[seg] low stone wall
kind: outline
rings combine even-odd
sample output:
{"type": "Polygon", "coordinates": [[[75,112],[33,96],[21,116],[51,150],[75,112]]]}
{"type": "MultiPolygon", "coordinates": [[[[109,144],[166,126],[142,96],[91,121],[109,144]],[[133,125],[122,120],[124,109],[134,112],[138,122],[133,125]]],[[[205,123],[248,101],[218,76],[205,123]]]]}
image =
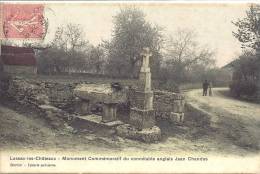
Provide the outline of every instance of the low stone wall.
{"type": "MultiPolygon", "coordinates": [[[[184,121],[184,117],[185,101],[184,95],[177,93],[170,92],[164,91],[160,91],[156,90],[152,93],[154,94],[153,101],[153,107],[155,111],[155,116],[157,120],[160,119],[167,119],[172,122],[179,123],[183,122],[184,121]]],[[[132,92],[136,89],[129,89],[128,95],[128,99],[130,103],[130,108],[132,105],[132,103],[136,103],[137,98],[134,94],[136,93],[132,92]]]]}
{"type": "Polygon", "coordinates": [[[171,122],[180,124],[184,122],[184,114],[185,104],[184,95],[178,93],[174,93],[165,91],[154,91],[154,106],[156,118],[157,120],[160,119],[166,119],[170,121],[171,122]]]}
{"type": "Polygon", "coordinates": [[[3,65],[3,71],[7,73],[22,74],[37,74],[37,67],[35,66],[24,66],[18,65],[20,66],[16,65],[3,65]]]}
{"type": "Polygon", "coordinates": [[[73,83],[71,84],[63,84],[52,82],[38,80],[32,79],[27,79],[20,77],[9,77],[7,78],[1,78],[1,82],[0,89],[2,93],[9,96],[19,103],[24,105],[28,105],[37,106],[45,104],[49,104],[61,109],[73,109],[73,105],[76,99],[74,95],[72,90],[77,85],[73,83]]]}
{"type": "Polygon", "coordinates": [[[73,95],[71,88],[73,88],[74,84],[61,84],[50,82],[43,81],[39,80],[27,79],[19,77],[11,76],[0,76],[0,94],[4,95],[8,98],[13,100],[19,104],[35,108],[42,117],[47,120],[52,127],[56,129],[60,129],[64,128],[69,129],[73,131],[73,128],[68,126],[66,122],[73,119],[74,115],[67,112],[62,109],[66,107],[74,109],[74,102],[75,98],[73,95]]]}

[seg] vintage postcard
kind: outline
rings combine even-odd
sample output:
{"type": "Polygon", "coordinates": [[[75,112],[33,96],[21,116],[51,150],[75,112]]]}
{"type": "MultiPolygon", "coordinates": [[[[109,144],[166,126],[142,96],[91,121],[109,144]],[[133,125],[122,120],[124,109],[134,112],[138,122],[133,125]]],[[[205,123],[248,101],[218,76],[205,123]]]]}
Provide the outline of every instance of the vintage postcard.
{"type": "Polygon", "coordinates": [[[0,8],[0,173],[260,173],[260,3],[256,1],[202,1],[198,2],[188,1],[55,1],[0,1],[0,8]]]}

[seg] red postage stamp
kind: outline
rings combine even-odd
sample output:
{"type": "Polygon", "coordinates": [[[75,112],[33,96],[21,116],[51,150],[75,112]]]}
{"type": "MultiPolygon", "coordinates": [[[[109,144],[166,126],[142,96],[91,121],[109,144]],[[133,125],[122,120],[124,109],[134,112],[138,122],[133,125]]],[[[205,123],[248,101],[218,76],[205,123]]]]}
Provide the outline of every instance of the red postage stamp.
{"type": "Polygon", "coordinates": [[[3,12],[2,17],[3,37],[6,38],[28,39],[40,39],[44,37],[45,33],[45,28],[44,9],[44,5],[40,4],[2,4],[2,10],[3,12]]]}

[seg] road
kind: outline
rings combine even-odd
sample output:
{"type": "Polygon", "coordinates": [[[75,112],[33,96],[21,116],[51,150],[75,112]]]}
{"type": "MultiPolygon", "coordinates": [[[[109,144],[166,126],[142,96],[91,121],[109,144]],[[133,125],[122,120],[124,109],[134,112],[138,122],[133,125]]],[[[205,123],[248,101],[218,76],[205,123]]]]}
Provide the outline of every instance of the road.
{"type": "Polygon", "coordinates": [[[218,125],[219,129],[219,135],[227,139],[222,141],[231,141],[235,144],[243,148],[256,149],[256,150],[260,148],[260,104],[256,104],[238,100],[224,95],[228,90],[228,88],[215,88],[212,96],[202,96],[202,90],[193,90],[186,93],[186,97],[188,102],[201,109],[211,114],[217,118],[218,125]]]}

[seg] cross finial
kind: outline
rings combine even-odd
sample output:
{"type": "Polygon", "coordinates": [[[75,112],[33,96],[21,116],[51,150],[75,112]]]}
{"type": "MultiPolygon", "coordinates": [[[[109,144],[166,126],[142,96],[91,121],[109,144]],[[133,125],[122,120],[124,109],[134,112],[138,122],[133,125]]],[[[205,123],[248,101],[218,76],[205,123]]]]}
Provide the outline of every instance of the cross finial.
{"type": "Polygon", "coordinates": [[[142,70],[147,69],[145,70],[146,72],[149,68],[149,59],[151,55],[152,57],[152,55],[149,48],[148,47],[144,47],[146,48],[143,48],[143,50],[140,55],[144,57],[141,58],[143,59],[142,63],[142,67],[144,67],[140,70],[144,71],[142,70]]]}
{"type": "Polygon", "coordinates": [[[141,56],[150,56],[148,57],[152,56],[152,53],[150,51],[149,47],[144,47],[142,53],[141,51],[141,56]]]}

